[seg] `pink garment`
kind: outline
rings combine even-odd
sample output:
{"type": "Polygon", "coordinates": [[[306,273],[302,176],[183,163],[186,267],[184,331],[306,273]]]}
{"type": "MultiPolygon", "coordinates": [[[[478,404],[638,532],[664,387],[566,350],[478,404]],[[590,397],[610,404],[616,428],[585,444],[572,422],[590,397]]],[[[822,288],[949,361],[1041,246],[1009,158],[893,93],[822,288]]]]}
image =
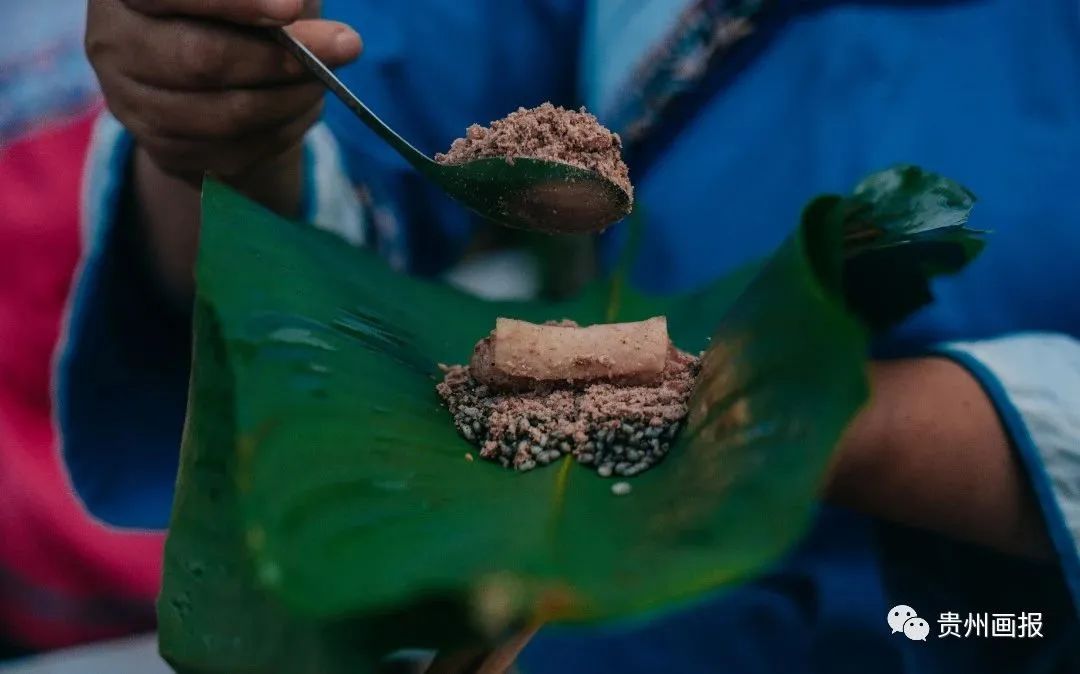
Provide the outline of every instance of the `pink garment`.
{"type": "Polygon", "coordinates": [[[145,630],[154,626],[153,602],[159,587],[163,533],[112,530],[91,519],[76,498],[62,467],[51,393],[51,366],[61,332],[69,289],[80,254],[80,183],[94,117],[99,104],[34,126],[30,132],[0,147],[0,634],[6,640],[32,648],[53,648],[145,630]]]}

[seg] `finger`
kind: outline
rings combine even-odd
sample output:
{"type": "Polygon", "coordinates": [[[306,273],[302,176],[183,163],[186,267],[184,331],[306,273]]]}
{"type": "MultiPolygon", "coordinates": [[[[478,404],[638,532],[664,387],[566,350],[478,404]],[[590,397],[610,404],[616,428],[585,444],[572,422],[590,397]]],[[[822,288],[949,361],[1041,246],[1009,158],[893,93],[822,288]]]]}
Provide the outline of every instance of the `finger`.
{"type": "Polygon", "coordinates": [[[321,117],[321,106],[316,106],[305,115],[274,129],[267,130],[259,134],[225,141],[194,141],[171,138],[150,138],[139,143],[159,166],[172,174],[200,174],[205,171],[227,179],[242,176],[272,161],[303,142],[303,136],[321,117]]]}
{"type": "MultiPolygon", "coordinates": [[[[306,78],[306,72],[296,59],[268,36],[255,31],[219,24],[180,19],[153,19],[132,14],[126,19],[130,24],[125,32],[130,38],[131,57],[117,59],[117,67],[138,82],[158,87],[182,90],[216,89],[235,87],[261,87],[300,81],[306,78]]],[[[352,61],[358,56],[362,47],[359,35],[344,23],[307,19],[291,26],[288,30],[332,68],[352,61]]]]}
{"type": "Polygon", "coordinates": [[[325,92],[321,85],[314,83],[292,84],[260,89],[235,89],[220,91],[179,91],[152,87],[129,81],[122,87],[109,87],[103,79],[106,90],[115,89],[109,102],[119,120],[128,127],[137,138],[160,136],[194,140],[222,140],[252,135],[278,126],[305,114],[323,99],[325,92]]]}
{"type": "Polygon", "coordinates": [[[217,174],[227,178],[243,175],[274,160],[290,149],[297,148],[303,144],[305,135],[322,118],[323,106],[321,102],[306,114],[266,133],[260,134],[257,138],[243,139],[236,142],[247,142],[253,149],[249,154],[246,161],[235,163],[231,166],[223,165],[215,167],[217,174]]]}
{"type": "Polygon", "coordinates": [[[305,8],[303,0],[123,0],[127,5],[136,11],[153,16],[185,16],[219,20],[254,26],[277,26],[286,25],[300,19],[305,8]]]}
{"type": "MultiPolygon", "coordinates": [[[[186,19],[165,19],[150,17],[132,11],[118,0],[94,0],[89,8],[86,50],[99,76],[108,75],[107,71],[120,72],[144,84],[175,89],[204,89],[271,85],[304,79],[304,70],[294,58],[261,31],[218,23],[186,19]]],[[[300,21],[289,30],[331,66],[338,66],[355,59],[361,48],[359,35],[343,23],[316,21],[300,21]]]]}
{"type": "Polygon", "coordinates": [[[354,61],[363,51],[363,43],[360,34],[350,26],[341,22],[325,20],[302,20],[286,27],[286,31],[296,38],[329,66],[336,67],[354,61]]]}

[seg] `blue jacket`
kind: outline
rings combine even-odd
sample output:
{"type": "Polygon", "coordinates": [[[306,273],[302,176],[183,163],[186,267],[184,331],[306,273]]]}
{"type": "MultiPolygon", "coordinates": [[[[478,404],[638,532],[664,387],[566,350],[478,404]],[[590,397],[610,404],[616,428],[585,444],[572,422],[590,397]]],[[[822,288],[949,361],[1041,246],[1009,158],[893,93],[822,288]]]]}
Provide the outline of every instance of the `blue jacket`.
{"type": "MultiPolygon", "coordinates": [[[[773,249],[796,224],[801,205],[818,192],[844,192],[866,173],[899,162],[916,163],[959,180],[980,196],[972,225],[994,231],[986,252],[962,274],[935,283],[937,302],[899,327],[879,347],[884,353],[937,354],[956,359],[978,377],[995,404],[1033,486],[1060,559],[1056,566],[1036,565],[825,507],[800,547],[761,580],[650,622],[580,631],[545,630],[527,649],[522,662],[529,672],[1080,672],[1080,302],[1075,299],[1080,251],[1080,202],[1072,194],[1080,178],[1080,4],[1070,0],[888,0],[737,2],[670,0],[558,0],[380,3],[326,0],[324,13],[357,26],[366,36],[366,54],[342,76],[386,120],[424,151],[442,150],[470,123],[498,118],[520,105],[584,103],[624,136],[639,206],[647,215],[643,256],[632,270],[636,283],[655,292],[693,288],[773,249]],[[1043,636],[1025,639],[937,637],[951,614],[1039,613],[1043,636]],[[890,634],[885,615],[896,603],[911,606],[932,624],[926,644],[890,634]]],[[[102,312],[122,300],[110,295],[111,225],[129,151],[127,136],[108,118],[102,124],[89,190],[92,246],[76,294],[69,341],[60,368],[61,426],[73,481],[95,514],[131,526],[164,526],[171,495],[186,379],[182,373],[145,374],[92,347],[108,332],[117,352],[155,336],[103,326],[102,312]]],[[[473,220],[429,187],[338,104],[308,139],[310,219],[382,251],[392,264],[423,274],[441,274],[461,254],[473,220]]],[[[623,237],[617,228],[602,239],[603,257],[610,261],[623,237]]]]}

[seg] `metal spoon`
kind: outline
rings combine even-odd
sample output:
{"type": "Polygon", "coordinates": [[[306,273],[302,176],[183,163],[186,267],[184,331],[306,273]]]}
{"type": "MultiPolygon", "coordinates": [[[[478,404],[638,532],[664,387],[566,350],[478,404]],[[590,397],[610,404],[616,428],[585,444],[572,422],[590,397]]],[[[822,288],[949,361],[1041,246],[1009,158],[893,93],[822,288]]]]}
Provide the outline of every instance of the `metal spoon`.
{"type": "Polygon", "coordinates": [[[419,151],[383,122],[342,83],[333,72],[303,45],[282,28],[272,28],[273,36],[303,65],[363,121],[418,171],[441,187],[446,193],[480,215],[505,226],[549,233],[579,233],[600,231],[627,215],[631,209],[631,199],[625,191],[596,172],[560,162],[529,158],[515,158],[512,164],[501,158],[485,158],[458,164],[440,164],[419,151]]]}

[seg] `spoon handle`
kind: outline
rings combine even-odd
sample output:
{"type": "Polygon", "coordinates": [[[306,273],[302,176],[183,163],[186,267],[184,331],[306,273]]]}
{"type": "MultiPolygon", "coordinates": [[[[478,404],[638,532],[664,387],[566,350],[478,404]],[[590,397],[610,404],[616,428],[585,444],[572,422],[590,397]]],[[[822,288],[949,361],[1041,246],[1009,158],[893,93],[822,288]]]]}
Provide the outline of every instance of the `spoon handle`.
{"type": "Polygon", "coordinates": [[[282,45],[314,76],[323,84],[373,131],[389,144],[405,159],[417,169],[425,173],[431,169],[434,164],[432,160],[414,147],[380,119],[357,97],[348,88],[328,67],[303,44],[282,28],[270,28],[271,35],[282,45]]]}

